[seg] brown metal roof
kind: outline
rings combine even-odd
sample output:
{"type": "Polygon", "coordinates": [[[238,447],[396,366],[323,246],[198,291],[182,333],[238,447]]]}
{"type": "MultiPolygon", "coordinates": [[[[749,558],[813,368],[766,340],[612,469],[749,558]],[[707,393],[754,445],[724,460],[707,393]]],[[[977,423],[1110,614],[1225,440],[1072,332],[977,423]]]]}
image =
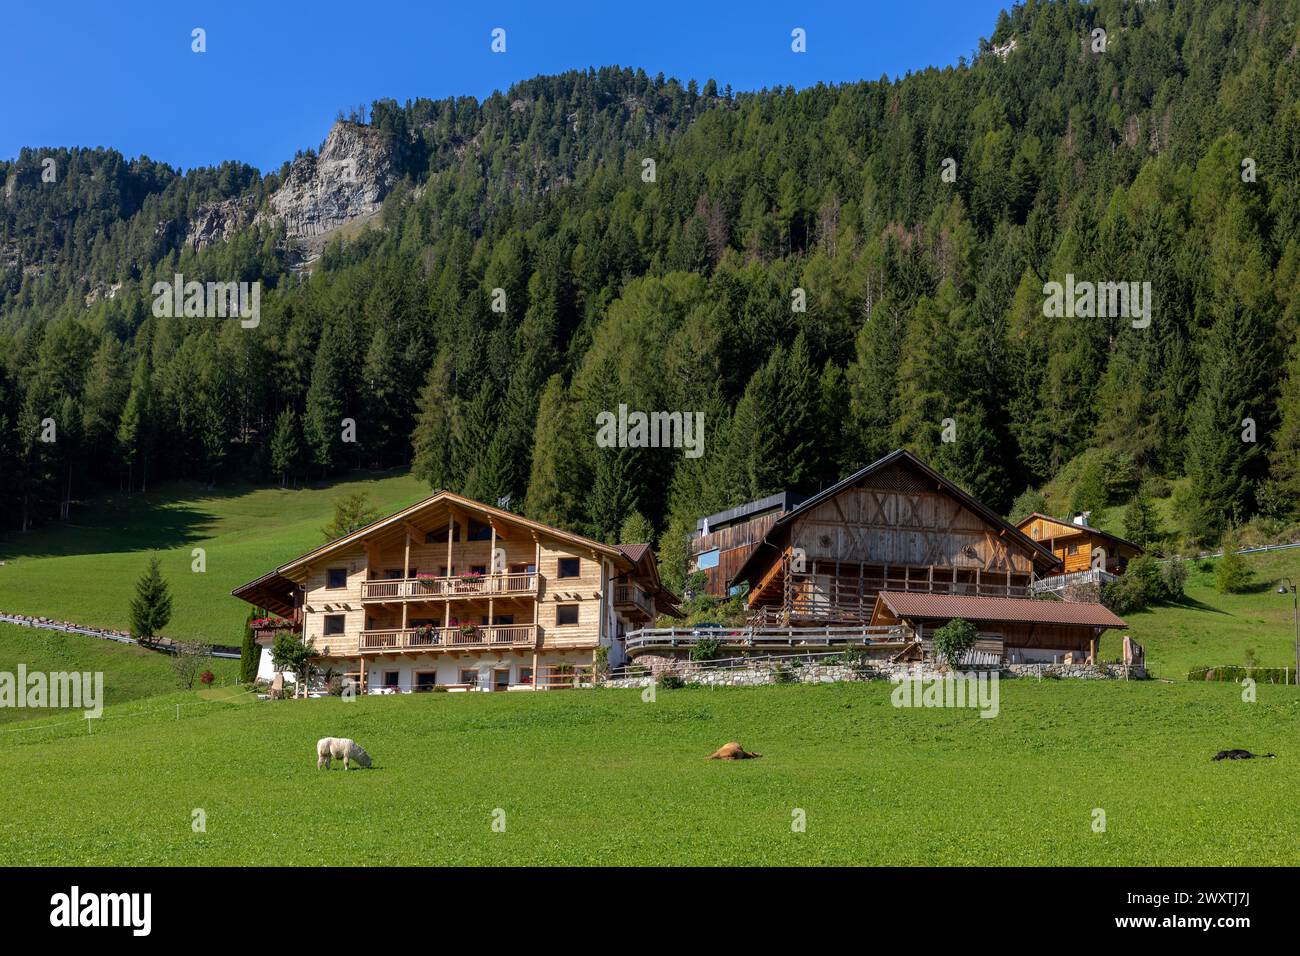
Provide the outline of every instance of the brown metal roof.
{"type": "Polygon", "coordinates": [[[650,545],[642,543],[636,544],[617,544],[614,546],[634,563],[639,562],[644,555],[650,550],[650,545]]]}
{"type": "Polygon", "coordinates": [[[882,604],[898,618],[948,619],[959,618],[974,621],[994,621],[1072,625],[1108,628],[1126,628],[1126,623],[1101,604],[1018,598],[974,596],[912,592],[883,591],[877,596],[877,608],[882,604]]]}

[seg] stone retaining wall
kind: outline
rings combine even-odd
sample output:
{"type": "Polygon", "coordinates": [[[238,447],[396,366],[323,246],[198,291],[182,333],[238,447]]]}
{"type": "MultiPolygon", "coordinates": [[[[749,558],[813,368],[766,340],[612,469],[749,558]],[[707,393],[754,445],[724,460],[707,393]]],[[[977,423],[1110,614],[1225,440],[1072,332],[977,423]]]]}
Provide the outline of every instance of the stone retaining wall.
{"type": "MultiPolygon", "coordinates": [[[[642,657],[639,662],[650,664],[653,675],[606,680],[603,686],[617,688],[641,688],[667,674],[678,676],[685,682],[705,686],[756,686],[780,683],[827,683],[869,680],[900,680],[907,677],[928,679],[948,673],[948,669],[929,663],[921,665],[919,673],[915,664],[872,661],[857,665],[837,663],[809,663],[797,666],[790,662],[780,663],[762,661],[737,669],[711,669],[696,662],[662,659],[651,662],[642,657]]],[[[1124,679],[1143,679],[1147,676],[1142,668],[1108,664],[1093,665],[1073,664],[1004,664],[998,669],[1001,678],[1124,679]]]]}

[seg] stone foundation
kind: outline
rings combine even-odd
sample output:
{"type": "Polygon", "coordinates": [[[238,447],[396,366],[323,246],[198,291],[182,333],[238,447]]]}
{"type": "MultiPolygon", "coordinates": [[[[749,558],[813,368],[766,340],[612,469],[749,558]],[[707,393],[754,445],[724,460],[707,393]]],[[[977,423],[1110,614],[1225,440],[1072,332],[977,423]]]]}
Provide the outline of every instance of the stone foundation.
{"type": "MultiPolygon", "coordinates": [[[[651,667],[651,675],[610,679],[603,686],[615,688],[642,688],[665,675],[672,674],[689,683],[710,687],[725,686],[759,686],[780,683],[828,683],[870,680],[898,680],[908,677],[934,678],[949,673],[947,668],[928,663],[921,666],[919,675],[915,664],[872,661],[854,665],[839,663],[811,663],[796,665],[791,662],[758,661],[744,667],[732,669],[713,669],[696,662],[643,657],[637,662],[651,667]]],[[[1146,679],[1145,671],[1141,667],[1110,664],[1005,664],[997,669],[1001,678],[1072,679],[1146,679]]],[[[986,670],[972,666],[966,672],[986,670]]]]}

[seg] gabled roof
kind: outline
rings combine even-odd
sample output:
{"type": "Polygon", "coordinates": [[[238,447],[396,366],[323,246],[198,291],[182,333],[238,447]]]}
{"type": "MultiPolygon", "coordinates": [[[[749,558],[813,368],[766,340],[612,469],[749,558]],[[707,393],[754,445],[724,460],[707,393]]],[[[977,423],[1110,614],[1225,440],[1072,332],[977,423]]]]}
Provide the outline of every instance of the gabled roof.
{"type": "Polygon", "coordinates": [[[662,585],[657,564],[653,558],[653,550],[649,544],[636,543],[634,544],[616,544],[615,548],[622,552],[633,564],[633,570],[650,578],[654,593],[656,609],[662,608],[664,613],[674,617],[680,617],[679,598],[662,585]]]}
{"type": "Polygon", "coordinates": [[[563,542],[610,558],[623,571],[630,570],[636,563],[618,548],[583,536],[567,532],[441,489],[429,497],[329,542],[300,556],[253,581],[232,590],[234,596],[281,613],[286,613],[266,601],[290,586],[296,587],[295,574],[312,562],[343,549],[357,545],[368,537],[392,528],[397,528],[438,506],[453,507],[462,512],[533,532],[539,536],[563,542]]]}
{"type": "Polygon", "coordinates": [[[1138,545],[1117,535],[1102,530],[1089,525],[1079,525],[1074,522],[1037,512],[1033,512],[1018,523],[1018,527],[1023,530],[1026,525],[1035,519],[1045,520],[1067,528],[1069,532],[1095,535],[1115,542],[1140,552],[1145,550],[1138,545]]]}
{"type": "Polygon", "coordinates": [[[1127,627],[1126,623],[1101,604],[1004,597],[992,597],[913,592],[882,591],[877,595],[876,611],[884,606],[898,619],[950,619],[959,618],[967,620],[1070,625],[1110,628],[1127,627]]]}
{"type": "Polygon", "coordinates": [[[897,462],[903,462],[919,470],[941,490],[953,496],[965,507],[1018,541],[1041,561],[1049,566],[1059,565],[1059,559],[1051,552],[952,482],[931,468],[915,455],[904,449],[897,449],[820,492],[806,499],[776,520],[760,544],[753,549],[729,583],[734,584],[744,578],[752,565],[758,562],[762,544],[770,544],[773,536],[781,532],[802,514],[854,486],[871,474],[897,462]]]}

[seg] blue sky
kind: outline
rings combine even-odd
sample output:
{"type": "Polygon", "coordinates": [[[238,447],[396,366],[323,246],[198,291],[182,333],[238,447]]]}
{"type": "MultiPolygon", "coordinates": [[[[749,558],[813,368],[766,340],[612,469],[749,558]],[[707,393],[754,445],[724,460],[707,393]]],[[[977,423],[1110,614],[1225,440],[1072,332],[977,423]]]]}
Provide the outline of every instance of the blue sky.
{"type": "Polygon", "coordinates": [[[686,79],[713,79],[736,90],[890,77],[973,54],[980,36],[990,36],[1005,0],[863,0],[857,3],[788,2],[682,3],[672,0],[609,0],[603,3],[445,2],[230,0],[82,0],[53,4],[39,1],[7,4],[0,46],[8,87],[0,135],[0,158],[13,158],[22,146],[107,146],[188,168],[234,158],[271,171],[301,148],[318,147],[339,109],[381,98],[485,96],[518,80],[574,68],[615,64],[686,79]],[[807,30],[809,52],[798,56],[790,51],[790,32],[797,26],[807,30]],[[491,30],[506,29],[507,53],[490,52],[491,30]],[[191,29],[206,29],[207,53],[191,52],[191,29]]]}

